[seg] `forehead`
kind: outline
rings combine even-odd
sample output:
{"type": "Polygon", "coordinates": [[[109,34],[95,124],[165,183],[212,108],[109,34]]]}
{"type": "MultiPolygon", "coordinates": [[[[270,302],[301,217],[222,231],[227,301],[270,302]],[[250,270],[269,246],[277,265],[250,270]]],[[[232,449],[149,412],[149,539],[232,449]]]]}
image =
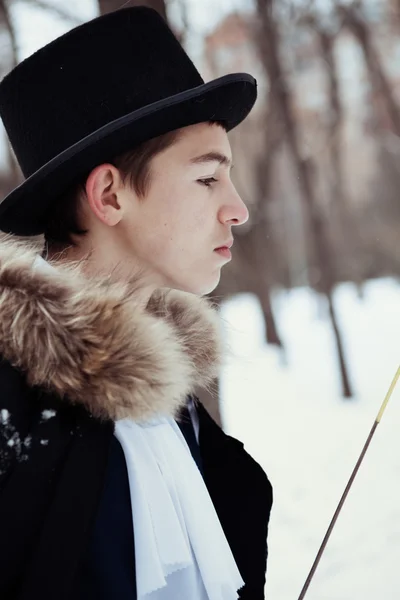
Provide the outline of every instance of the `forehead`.
{"type": "Polygon", "coordinates": [[[232,154],[228,136],[224,128],[217,124],[201,123],[180,129],[177,140],[174,146],[177,153],[187,156],[189,159],[199,155],[215,152],[226,156],[231,162],[232,158],[232,154]]]}

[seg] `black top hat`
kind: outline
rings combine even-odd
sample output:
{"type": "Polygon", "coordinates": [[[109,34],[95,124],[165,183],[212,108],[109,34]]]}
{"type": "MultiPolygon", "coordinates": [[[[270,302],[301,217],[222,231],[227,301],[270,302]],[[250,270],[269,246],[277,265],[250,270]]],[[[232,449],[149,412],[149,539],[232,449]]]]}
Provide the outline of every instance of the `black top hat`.
{"type": "Polygon", "coordinates": [[[221,121],[229,131],[247,116],[256,99],[256,81],[248,74],[230,74],[205,84],[195,67],[165,22],[154,10],[142,6],[120,10],[95,19],[76,28],[49,44],[18,65],[0,84],[0,115],[26,180],[0,203],[0,230],[21,235],[36,235],[43,232],[48,206],[75,181],[96,166],[148,139],[188,125],[209,121],[221,121]]]}

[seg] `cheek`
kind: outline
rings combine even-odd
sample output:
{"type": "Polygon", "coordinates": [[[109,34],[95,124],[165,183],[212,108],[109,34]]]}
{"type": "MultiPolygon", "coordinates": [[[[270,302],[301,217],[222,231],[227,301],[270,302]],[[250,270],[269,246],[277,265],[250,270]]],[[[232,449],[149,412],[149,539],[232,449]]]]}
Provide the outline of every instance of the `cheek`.
{"type": "Polygon", "coordinates": [[[163,268],[169,265],[184,269],[195,261],[197,256],[202,261],[207,243],[215,228],[216,215],[213,206],[212,195],[207,193],[201,186],[190,181],[181,181],[178,176],[172,176],[155,180],[149,194],[142,202],[135,227],[137,238],[131,242],[136,245],[136,250],[147,260],[163,268]]]}
{"type": "Polygon", "coordinates": [[[177,242],[178,244],[191,236],[202,237],[206,232],[206,225],[210,218],[210,211],[211,205],[207,207],[207,196],[201,188],[196,186],[193,182],[177,185],[173,185],[167,182],[164,188],[156,197],[152,207],[150,220],[155,225],[155,229],[162,238],[177,242]]]}

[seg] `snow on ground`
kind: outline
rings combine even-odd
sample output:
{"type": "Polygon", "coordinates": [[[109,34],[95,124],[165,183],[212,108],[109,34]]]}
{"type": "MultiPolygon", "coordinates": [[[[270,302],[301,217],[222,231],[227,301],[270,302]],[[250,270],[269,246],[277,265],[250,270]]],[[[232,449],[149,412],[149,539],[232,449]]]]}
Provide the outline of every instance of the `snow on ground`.
{"type": "MultiPolygon", "coordinates": [[[[341,396],[333,337],[320,301],[307,289],[278,294],[274,299],[281,332],[286,348],[285,356],[265,345],[262,319],[258,303],[253,297],[245,295],[226,302],[222,311],[231,354],[224,369],[222,381],[222,407],[225,426],[229,433],[241,439],[250,453],[262,464],[274,485],[274,505],[270,523],[267,600],[293,600],[297,599],[336,507],[400,361],[400,286],[390,279],[367,283],[364,300],[360,300],[353,285],[343,285],[338,288],[335,298],[345,339],[345,347],[356,397],[345,401],[341,396]]],[[[400,382],[371,444],[307,595],[307,600],[399,600],[400,589],[400,382]]]]}

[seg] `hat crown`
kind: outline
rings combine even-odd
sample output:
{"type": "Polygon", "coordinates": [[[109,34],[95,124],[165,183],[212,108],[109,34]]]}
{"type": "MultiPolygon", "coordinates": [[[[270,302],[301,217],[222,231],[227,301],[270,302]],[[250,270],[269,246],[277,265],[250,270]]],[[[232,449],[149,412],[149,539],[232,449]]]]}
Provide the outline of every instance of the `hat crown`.
{"type": "Polygon", "coordinates": [[[136,110],[183,91],[204,84],[201,76],[161,16],[154,10],[144,7],[134,7],[120,10],[97,18],[74,29],[49,44],[19,64],[0,84],[0,114],[23,173],[26,178],[63,151],[105,125],[136,110]]]}

